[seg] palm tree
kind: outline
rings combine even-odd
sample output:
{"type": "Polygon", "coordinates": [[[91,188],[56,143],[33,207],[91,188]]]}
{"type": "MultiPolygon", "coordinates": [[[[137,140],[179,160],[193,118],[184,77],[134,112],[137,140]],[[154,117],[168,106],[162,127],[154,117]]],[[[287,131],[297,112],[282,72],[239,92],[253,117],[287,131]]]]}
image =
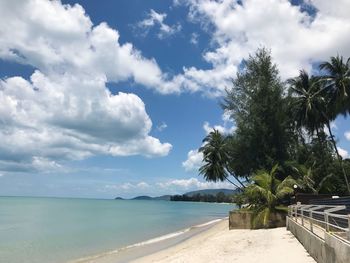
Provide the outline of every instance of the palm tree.
{"type": "Polygon", "coordinates": [[[297,78],[288,80],[292,94],[292,107],[297,123],[298,127],[305,127],[312,135],[315,131],[320,139],[319,131],[325,126],[327,127],[331,141],[342,169],[343,174],[348,191],[350,194],[350,187],[348,181],[346,172],[342,163],[342,158],[339,153],[331,127],[331,117],[334,118],[334,111],[331,106],[332,104],[330,99],[328,99],[330,86],[324,85],[324,78],[314,77],[315,76],[310,77],[306,71],[302,70],[297,78]]]}
{"type": "Polygon", "coordinates": [[[218,130],[214,129],[203,139],[204,145],[198,150],[203,153],[203,159],[204,165],[199,169],[199,173],[203,175],[206,180],[215,182],[220,181],[224,181],[226,180],[238,188],[244,188],[245,186],[239,179],[235,174],[228,172],[228,169],[227,169],[230,157],[227,150],[227,137],[223,136],[218,130]],[[229,179],[229,175],[232,175],[236,180],[240,186],[233,182],[229,179]]]}
{"type": "Polygon", "coordinates": [[[311,167],[307,169],[305,166],[300,166],[300,168],[294,168],[297,170],[298,178],[296,181],[297,186],[305,192],[310,192],[314,194],[318,194],[328,180],[332,178],[334,175],[333,173],[327,174],[329,175],[324,176],[320,182],[316,184],[316,183],[314,179],[314,174],[311,167]]]}
{"type": "Polygon", "coordinates": [[[271,213],[278,210],[277,206],[281,203],[281,200],[285,197],[294,193],[293,187],[297,182],[290,176],[286,177],[282,182],[276,178],[276,172],[278,168],[278,165],[275,165],[270,172],[263,170],[258,171],[253,177],[254,184],[249,185],[244,192],[253,209],[255,212],[254,220],[253,221],[254,225],[261,224],[266,227],[268,225],[271,213]]]}
{"type": "Polygon", "coordinates": [[[343,57],[338,55],[338,56],[330,58],[330,62],[324,62],[319,65],[320,69],[326,71],[326,75],[322,77],[326,87],[329,91],[331,98],[330,104],[333,105],[334,115],[335,113],[334,119],[338,113],[350,114],[350,59],[349,57],[345,63],[343,57]]]}
{"type": "Polygon", "coordinates": [[[326,121],[323,115],[319,113],[325,111],[325,100],[321,93],[324,91],[321,86],[320,79],[314,76],[310,77],[306,71],[301,70],[298,77],[287,80],[290,86],[292,97],[292,110],[295,119],[299,128],[305,127],[310,134],[314,134],[315,131],[319,138],[319,133],[323,128],[326,121]]]}

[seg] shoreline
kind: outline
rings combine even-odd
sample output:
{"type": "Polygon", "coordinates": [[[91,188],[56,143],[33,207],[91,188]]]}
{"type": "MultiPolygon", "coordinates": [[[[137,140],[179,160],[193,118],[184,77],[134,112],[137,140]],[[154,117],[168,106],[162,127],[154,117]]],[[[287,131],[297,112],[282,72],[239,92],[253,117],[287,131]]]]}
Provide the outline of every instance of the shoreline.
{"type": "Polygon", "coordinates": [[[126,262],[133,261],[151,254],[157,253],[169,248],[175,246],[180,243],[192,238],[208,230],[218,224],[229,219],[226,217],[222,218],[211,220],[207,222],[191,226],[187,228],[139,242],[119,248],[112,250],[89,256],[71,260],[67,261],[67,263],[90,263],[94,262],[98,263],[117,262],[126,262]]]}
{"type": "Polygon", "coordinates": [[[287,263],[316,263],[299,242],[285,227],[280,228],[252,230],[246,229],[228,230],[228,217],[223,219],[215,220],[183,230],[135,244],[124,248],[97,255],[77,261],[72,262],[76,263],[116,263],[121,262],[146,263],[150,262],[167,263],[189,262],[193,263],[212,262],[272,263],[278,263],[282,262],[287,263]],[[171,237],[175,233],[180,234],[171,237]]]}

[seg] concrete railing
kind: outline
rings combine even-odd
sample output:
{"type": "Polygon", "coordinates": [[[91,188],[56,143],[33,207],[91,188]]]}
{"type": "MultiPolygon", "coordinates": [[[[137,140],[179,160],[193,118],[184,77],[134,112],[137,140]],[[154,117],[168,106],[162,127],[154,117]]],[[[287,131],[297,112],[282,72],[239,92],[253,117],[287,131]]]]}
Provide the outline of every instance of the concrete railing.
{"type": "Polygon", "coordinates": [[[323,239],[324,233],[321,232],[326,232],[331,233],[339,238],[350,242],[350,215],[341,213],[346,210],[345,206],[314,205],[304,205],[299,204],[295,205],[288,206],[288,216],[292,218],[296,222],[309,229],[313,233],[314,233],[323,239]]]}
{"type": "Polygon", "coordinates": [[[287,225],[287,229],[291,231],[302,244],[312,257],[319,263],[350,263],[350,215],[344,214],[345,206],[310,205],[306,205],[296,204],[298,205],[289,206],[288,212],[288,216],[286,221],[287,225]]]}

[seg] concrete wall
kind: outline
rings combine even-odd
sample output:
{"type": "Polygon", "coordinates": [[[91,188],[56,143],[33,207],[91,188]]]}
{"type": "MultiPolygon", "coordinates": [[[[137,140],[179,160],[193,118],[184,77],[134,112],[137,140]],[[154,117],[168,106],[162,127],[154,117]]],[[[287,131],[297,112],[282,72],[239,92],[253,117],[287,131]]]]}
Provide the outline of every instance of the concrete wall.
{"type": "Polygon", "coordinates": [[[252,213],[247,211],[230,211],[229,214],[229,229],[251,229],[252,227],[252,213]]]}
{"type": "Polygon", "coordinates": [[[291,218],[287,217],[287,229],[292,232],[295,236],[305,248],[312,257],[319,263],[350,263],[350,245],[328,233],[325,233],[325,240],[323,240],[304,227],[292,220],[291,218]]]}
{"type": "MultiPolygon", "coordinates": [[[[253,213],[250,211],[243,211],[237,210],[239,211],[230,211],[229,216],[229,229],[253,229],[264,228],[264,226],[260,225],[254,225],[253,222],[253,213]]],[[[269,224],[268,228],[281,227],[285,227],[286,225],[285,217],[285,213],[271,213],[270,216],[269,224]]]]}
{"type": "Polygon", "coordinates": [[[325,240],[326,246],[327,246],[334,251],[335,261],[333,262],[340,263],[349,263],[350,261],[350,245],[339,239],[333,236],[332,234],[326,233],[325,236],[325,240]]]}

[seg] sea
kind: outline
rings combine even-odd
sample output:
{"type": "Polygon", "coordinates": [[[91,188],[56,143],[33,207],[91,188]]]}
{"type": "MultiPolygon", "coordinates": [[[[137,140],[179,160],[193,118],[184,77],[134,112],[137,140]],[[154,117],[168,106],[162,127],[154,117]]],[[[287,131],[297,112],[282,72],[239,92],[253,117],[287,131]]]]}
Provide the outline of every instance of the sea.
{"type": "Polygon", "coordinates": [[[228,216],[228,212],[237,208],[232,204],[203,203],[193,202],[181,202],[146,200],[116,200],[94,199],[26,197],[0,197],[0,262],[13,263],[31,262],[36,263],[55,263],[66,262],[86,258],[103,253],[129,247],[140,246],[187,233],[192,228],[198,226],[204,226],[228,216]]]}

